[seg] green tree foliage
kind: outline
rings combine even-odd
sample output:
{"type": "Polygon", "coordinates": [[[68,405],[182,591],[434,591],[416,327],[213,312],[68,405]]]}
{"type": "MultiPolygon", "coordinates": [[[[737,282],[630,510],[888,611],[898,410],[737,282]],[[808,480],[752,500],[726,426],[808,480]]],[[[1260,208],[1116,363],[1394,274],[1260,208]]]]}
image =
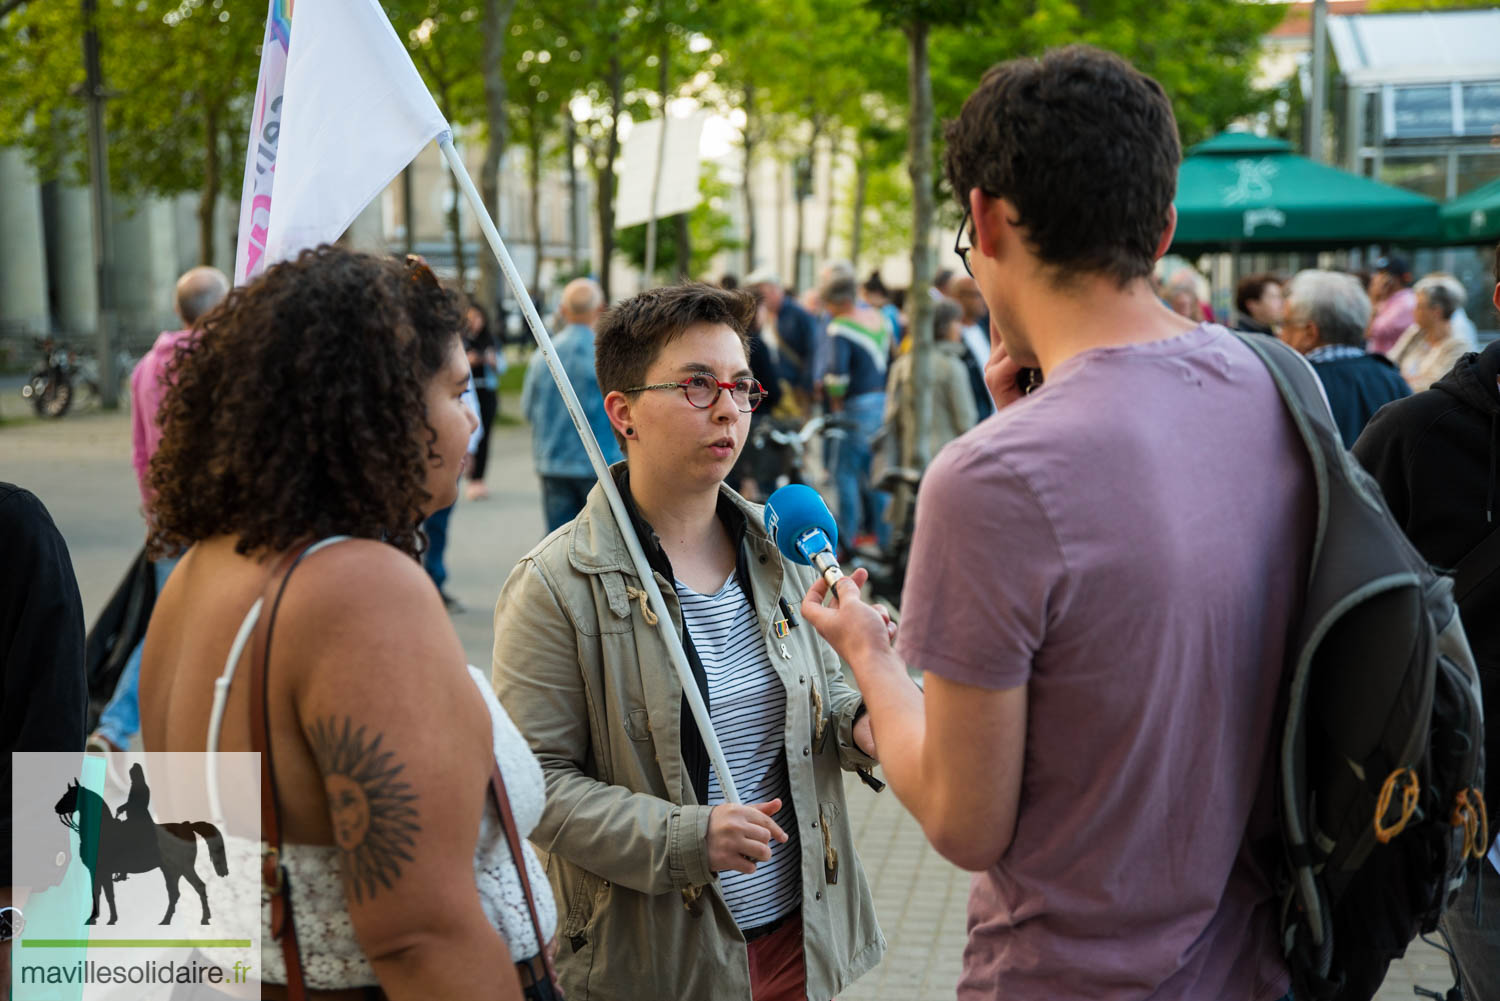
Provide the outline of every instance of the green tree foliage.
{"type": "MultiPolygon", "coordinates": [[[[993,63],[1075,41],[1118,52],[1161,81],[1173,101],[1185,143],[1199,140],[1273,100],[1250,85],[1260,39],[1286,11],[1283,4],[1189,0],[692,0],[535,0],[381,0],[444,111],[455,124],[479,124],[493,155],[512,136],[538,169],[559,161],[570,105],[579,109],[578,140],[592,165],[605,260],[595,267],[607,281],[621,123],[659,115],[664,46],[669,94],[693,96],[744,121],[745,167],[766,156],[789,162],[838,149],[855,152],[865,192],[834,207],[840,220],[860,219],[861,256],[881,250],[904,228],[887,197],[908,204],[920,194],[890,172],[910,156],[904,147],[915,129],[931,140],[919,186],[937,196],[936,219],[952,223],[959,213],[950,193],[942,192],[940,130],[993,63]],[[924,32],[932,100],[931,119],[913,117],[910,66],[914,28],[924,32]]],[[[234,0],[100,0],[108,115],[114,187],[126,194],[197,192],[204,207],[237,189],[264,22],[263,3],[234,0]]],[[[0,143],[24,147],[44,178],[85,178],[83,103],[74,93],[83,78],[79,6],[76,0],[0,0],[0,143]]],[[[1372,0],[1374,10],[1477,6],[1458,0],[1372,0]]],[[[211,242],[212,211],[204,212],[204,244],[211,242]]],[[[737,193],[754,219],[748,186],[737,193]]]]}
{"type": "MultiPolygon", "coordinates": [[[[484,12],[479,5],[461,0],[387,0],[386,11],[398,36],[403,38],[416,66],[442,114],[453,127],[458,128],[484,121],[485,101],[482,70],[484,38],[479,26],[484,12]]],[[[460,206],[462,195],[456,178],[450,178],[451,194],[448,223],[458,273],[462,278],[467,272],[461,225],[460,206]]]]}
{"type": "Polygon", "coordinates": [[[483,71],[483,38],[479,26],[483,13],[480,4],[466,0],[385,0],[385,9],[397,34],[403,38],[416,66],[445,117],[454,125],[468,125],[482,120],[484,114],[483,71]]]}
{"type": "Polygon", "coordinates": [[[546,166],[561,163],[564,156],[573,156],[565,140],[565,124],[570,120],[569,99],[586,83],[581,70],[586,64],[582,50],[541,16],[517,18],[511,29],[508,90],[512,96],[510,121],[513,139],[526,149],[529,196],[529,228],[533,239],[534,267],[531,279],[534,290],[540,283],[543,243],[541,212],[542,173],[546,166]]]}
{"type": "MultiPolygon", "coordinates": [[[[223,0],[101,0],[98,24],[104,79],[111,96],[106,108],[112,188],[127,195],[199,193],[200,259],[209,261],[214,238],[214,207],[221,193],[236,193],[240,182],[264,25],[264,5],[223,0]]],[[[29,0],[0,19],[0,144],[23,147],[44,180],[87,181],[86,128],[83,100],[76,95],[84,82],[80,4],[29,0]]]]}
{"type": "Polygon", "coordinates": [[[1185,145],[1213,136],[1236,118],[1266,109],[1275,93],[1257,91],[1252,84],[1263,37],[1287,15],[1283,4],[1231,2],[1206,4],[1199,0],[982,0],[971,19],[950,27],[935,29],[932,40],[934,99],[939,118],[955,118],[966,96],[976,87],[986,68],[1009,58],[1041,55],[1046,49],[1081,42],[1115,52],[1161,83],[1172,102],[1185,145]]]}
{"type": "Polygon", "coordinates": [[[855,219],[859,219],[860,229],[857,253],[851,250],[851,258],[862,278],[882,259],[909,251],[912,245],[912,215],[903,209],[912,203],[911,180],[903,162],[899,158],[894,161],[862,161],[861,166],[868,162],[874,164],[866,170],[864,198],[857,198],[852,192],[848,212],[839,214],[837,226],[838,235],[853,247],[855,243],[855,219]]]}

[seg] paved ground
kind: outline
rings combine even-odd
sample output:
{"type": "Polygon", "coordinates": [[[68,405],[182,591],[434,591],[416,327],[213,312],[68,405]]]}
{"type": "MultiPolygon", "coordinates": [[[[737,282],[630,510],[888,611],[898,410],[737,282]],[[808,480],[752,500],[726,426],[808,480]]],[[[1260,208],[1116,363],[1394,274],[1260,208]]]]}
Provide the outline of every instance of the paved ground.
{"type": "MultiPolygon", "coordinates": [[[[88,619],[93,620],[141,543],[143,531],[134,477],[129,465],[129,416],[86,409],[55,423],[28,419],[14,379],[0,382],[0,477],[33,489],[49,508],[69,543],[88,619]]],[[[874,889],[880,919],[891,948],[884,963],[843,995],[843,1001],[925,1001],[952,998],[962,956],[968,877],[929,849],[918,827],[888,792],[877,796],[852,780],[847,794],[861,857],[874,889]]],[[[538,489],[531,467],[528,434],[522,427],[499,427],[492,448],[491,500],[460,504],[452,519],[449,550],[450,590],[468,603],[470,610],[453,618],[468,655],[477,666],[490,663],[492,604],[510,567],[543,534],[538,489]]],[[[1443,992],[1451,984],[1443,957],[1419,942],[1393,971],[1378,996],[1383,1001],[1408,1001],[1415,983],[1443,992]]],[[[515,401],[507,398],[501,413],[515,413],[515,401]]]]}

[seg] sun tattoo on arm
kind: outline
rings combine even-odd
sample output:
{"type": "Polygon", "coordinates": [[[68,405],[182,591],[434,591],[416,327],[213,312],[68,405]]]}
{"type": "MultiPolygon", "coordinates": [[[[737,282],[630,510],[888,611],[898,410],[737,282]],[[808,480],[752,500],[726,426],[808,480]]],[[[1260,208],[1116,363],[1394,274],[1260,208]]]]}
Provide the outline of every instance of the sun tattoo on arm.
{"type": "Polygon", "coordinates": [[[418,798],[411,785],[400,777],[405,765],[394,762],[394,752],[382,749],[383,734],[375,734],[367,739],[365,726],[355,728],[350,718],[328,718],[314,722],[309,739],[323,776],[329,811],[347,885],[351,888],[356,902],[373,900],[380,888],[390,889],[401,874],[403,862],[413,862],[410,852],[421,829],[414,804],[418,798]]]}

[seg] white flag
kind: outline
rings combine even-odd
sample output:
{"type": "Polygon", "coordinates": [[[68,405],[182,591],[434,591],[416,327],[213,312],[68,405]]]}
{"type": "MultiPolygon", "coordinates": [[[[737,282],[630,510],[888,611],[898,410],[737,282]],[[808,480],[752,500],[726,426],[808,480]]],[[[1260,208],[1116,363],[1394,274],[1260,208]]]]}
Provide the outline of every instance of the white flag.
{"type": "MultiPolygon", "coordinates": [[[[275,146],[271,152],[274,183],[265,202],[264,250],[248,271],[236,271],[241,282],[271,264],[294,256],[302,249],[338,239],[362,210],[411,162],[426,144],[450,130],[377,0],[297,0],[292,18],[292,42],[286,49],[284,86],[275,146]]],[[[259,217],[253,206],[248,216],[242,211],[242,252],[252,243],[259,217]]],[[[252,177],[259,138],[252,130],[246,181],[252,177]]],[[[284,5],[283,0],[272,0],[272,17],[284,5]]],[[[263,86],[268,66],[263,60],[263,86]]]]}
{"type": "Polygon", "coordinates": [[[243,285],[265,269],[264,257],[272,198],[290,31],[291,0],[269,0],[268,13],[255,101],[253,108],[241,202],[234,283],[243,285]]]}

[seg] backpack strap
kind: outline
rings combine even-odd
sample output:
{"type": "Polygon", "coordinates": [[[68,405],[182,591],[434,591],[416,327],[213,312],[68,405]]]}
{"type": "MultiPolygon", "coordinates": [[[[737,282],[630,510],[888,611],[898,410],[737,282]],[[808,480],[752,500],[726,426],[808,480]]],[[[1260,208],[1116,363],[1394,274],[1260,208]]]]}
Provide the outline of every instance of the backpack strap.
{"type": "Polygon", "coordinates": [[[1500,526],[1490,532],[1483,540],[1465,555],[1454,570],[1454,601],[1462,606],[1466,598],[1488,579],[1500,571],[1500,526]]]}
{"type": "Polygon", "coordinates": [[[1339,443],[1338,448],[1342,451],[1342,441],[1335,424],[1320,380],[1310,364],[1296,351],[1278,340],[1230,331],[1238,340],[1255,354],[1270,371],[1274,381],[1310,450],[1324,451],[1323,446],[1330,441],[1339,443]],[[1315,436],[1308,434],[1312,428],[1324,432],[1315,436]]]}

